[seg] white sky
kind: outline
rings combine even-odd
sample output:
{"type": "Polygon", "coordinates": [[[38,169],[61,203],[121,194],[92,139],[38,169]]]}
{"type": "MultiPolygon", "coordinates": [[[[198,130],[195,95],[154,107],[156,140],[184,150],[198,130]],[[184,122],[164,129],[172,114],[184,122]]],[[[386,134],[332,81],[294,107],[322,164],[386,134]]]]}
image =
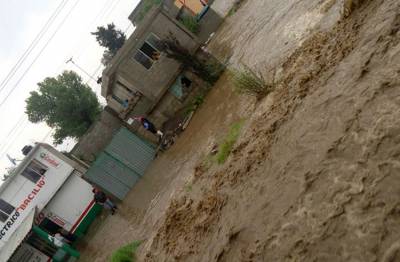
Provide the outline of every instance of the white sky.
{"type": "MultiPolygon", "coordinates": [[[[0,46],[0,84],[4,80],[10,71],[27,49],[60,4],[66,1],[66,5],[54,21],[50,28],[16,72],[7,85],[0,85],[0,177],[11,165],[5,154],[8,154],[17,159],[23,159],[21,151],[23,146],[37,141],[52,144],[51,129],[44,124],[33,124],[28,121],[25,112],[25,100],[29,95],[30,91],[37,89],[37,83],[42,81],[46,77],[55,77],[64,70],[75,70],[90,85],[100,98],[100,86],[72,64],[66,64],[65,61],[72,56],[77,64],[91,74],[98,69],[103,52],[90,32],[95,31],[97,26],[104,25],[112,22],[123,31],[127,30],[127,36],[133,31],[133,27],[128,19],[129,15],[140,0],[17,0],[19,1],[0,0],[0,33],[1,37],[0,46]],[[34,63],[18,84],[18,82],[31,63],[34,63]],[[51,38],[53,39],[46,46],[46,42],[51,38]],[[59,26],[59,30],[54,34],[59,26]],[[43,48],[43,52],[39,54],[43,48]]],[[[57,148],[61,150],[70,150],[75,143],[74,141],[68,141],[57,148]]],[[[101,75],[102,68],[94,77],[101,75]]]]}

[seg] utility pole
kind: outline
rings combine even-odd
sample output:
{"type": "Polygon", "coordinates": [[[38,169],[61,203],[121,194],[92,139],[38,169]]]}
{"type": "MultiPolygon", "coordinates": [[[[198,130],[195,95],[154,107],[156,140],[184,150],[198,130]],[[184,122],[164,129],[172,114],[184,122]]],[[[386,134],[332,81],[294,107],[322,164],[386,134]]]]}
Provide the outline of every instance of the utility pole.
{"type": "Polygon", "coordinates": [[[72,57],[66,61],[66,65],[67,64],[71,62],[74,65],[84,73],[91,79],[97,82],[98,80],[96,79],[92,76],[85,70],[83,68],[73,61],[73,57],[72,57]]]}

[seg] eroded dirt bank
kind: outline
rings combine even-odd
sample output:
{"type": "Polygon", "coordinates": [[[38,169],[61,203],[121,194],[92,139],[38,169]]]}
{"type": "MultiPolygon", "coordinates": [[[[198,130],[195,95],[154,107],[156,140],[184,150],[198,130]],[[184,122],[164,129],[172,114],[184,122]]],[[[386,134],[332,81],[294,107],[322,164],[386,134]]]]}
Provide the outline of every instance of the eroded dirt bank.
{"type": "MultiPolygon", "coordinates": [[[[258,104],[258,108],[247,121],[244,131],[232,155],[223,166],[206,167],[200,164],[191,171],[191,189],[173,196],[165,213],[153,227],[145,227],[142,233],[148,236],[138,253],[140,261],[400,261],[400,188],[400,3],[394,0],[363,1],[345,18],[328,30],[310,34],[301,44],[275,71],[277,82],[276,91],[258,104]]],[[[246,5],[258,5],[260,1],[248,1],[246,5]]],[[[262,63],[258,57],[253,64],[262,63]]]]}

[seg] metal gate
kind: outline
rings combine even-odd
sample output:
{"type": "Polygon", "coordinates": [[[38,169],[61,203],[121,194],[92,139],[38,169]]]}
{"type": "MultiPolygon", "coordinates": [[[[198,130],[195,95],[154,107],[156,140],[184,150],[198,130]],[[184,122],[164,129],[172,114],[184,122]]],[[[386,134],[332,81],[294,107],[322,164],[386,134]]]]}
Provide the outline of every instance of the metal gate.
{"type": "Polygon", "coordinates": [[[84,177],[104,190],[119,199],[122,200],[139,179],[140,177],[144,175],[146,169],[154,158],[155,152],[155,146],[140,138],[125,128],[121,128],[116,134],[110,143],[102,153],[98,156],[96,160],[84,176],[84,177]]]}

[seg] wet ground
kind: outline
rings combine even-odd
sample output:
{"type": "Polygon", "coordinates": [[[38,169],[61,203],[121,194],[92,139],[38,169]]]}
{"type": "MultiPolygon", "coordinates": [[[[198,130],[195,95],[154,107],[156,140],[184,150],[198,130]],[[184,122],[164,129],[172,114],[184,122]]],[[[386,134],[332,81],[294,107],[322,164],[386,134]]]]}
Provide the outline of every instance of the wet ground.
{"type": "Polygon", "coordinates": [[[194,116],[189,125],[176,142],[166,153],[162,153],[152,164],[143,178],[135,186],[120,206],[119,211],[115,216],[108,216],[105,211],[101,221],[89,233],[87,240],[82,246],[82,256],[80,261],[107,261],[107,259],[114,250],[131,241],[147,239],[151,234],[148,228],[156,228],[164,214],[171,197],[187,191],[187,185],[191,179],[195,168],[209,152],[218,139],[226,133],[232,123],[250,115],[253,108],[253,99],[243,103],[242,98],[232,92],[231,87],[227,84],[227,78],[225,74],[213,88],[207,96],[206,100],[200,107],[194,116]],[[233,103],[220,103],[221,96],[233,103]]]}
{"type": "MultiPolygon", "coordinates": [[[[107,219],[83,253],[83,261],[105,261],[113,249],[135,240],[144,240],[138,252],[139,261],[384,261],[400,261],[400,183],[398,174],[400,166],[400,3],[396,0],[354,1],[345,18],[341,18],[342,1],[299,1],[247,0],[237,13],[228,18],[211,43],[209,50],[222,58],[229,58],[234,67],[244,63],[257,69],[267,77],[273,71],[276,91],[257,103],[249,97],[233,95],[229,80],[226,75],[218,82],[182,136],[170,150],[154,162],[145,178],[137,184],[122,205],[120,214],[107,219]],[[204,162],[212,148],[226,133],[230,124],[240,119],[245,119],[245,126],[232,154],[224,165],[208,164],[204,162]]],[[[215,2],[216,7],[223,9],[225,1],[215,2]]]]}

